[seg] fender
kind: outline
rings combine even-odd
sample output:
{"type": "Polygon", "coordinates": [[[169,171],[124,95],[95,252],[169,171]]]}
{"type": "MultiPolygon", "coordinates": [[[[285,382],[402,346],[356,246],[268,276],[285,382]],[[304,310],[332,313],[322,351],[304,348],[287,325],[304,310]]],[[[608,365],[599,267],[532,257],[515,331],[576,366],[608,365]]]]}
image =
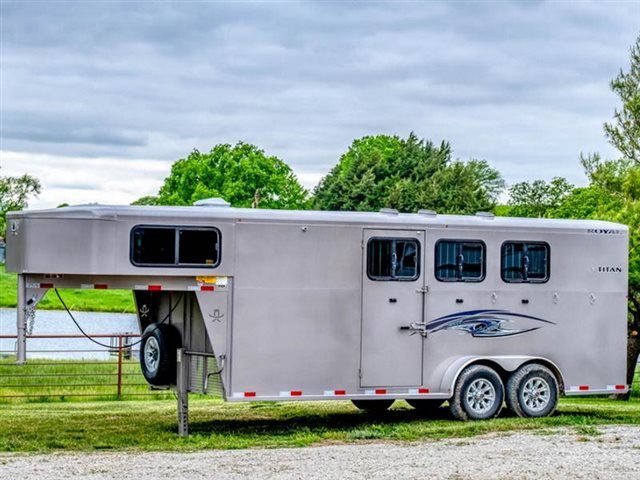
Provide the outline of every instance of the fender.
{"type": "Polygon", "coordinates": [[[496,364],[506,372],[513,372],[525,363],[529,363],[537,361],[551,365],[556,375],[561,386],[565,384],[562,376],[561,371],[555,363],[547,358],[531,356],[519,356],[509,355],[503,356],[497,355],[495,356],[465,356],[457,359],[449,365],[446,369],[441,382],[439,391],[453,393],[457,379],[463,370],[468,366],[475,363],[492,363],[496,364]]]}

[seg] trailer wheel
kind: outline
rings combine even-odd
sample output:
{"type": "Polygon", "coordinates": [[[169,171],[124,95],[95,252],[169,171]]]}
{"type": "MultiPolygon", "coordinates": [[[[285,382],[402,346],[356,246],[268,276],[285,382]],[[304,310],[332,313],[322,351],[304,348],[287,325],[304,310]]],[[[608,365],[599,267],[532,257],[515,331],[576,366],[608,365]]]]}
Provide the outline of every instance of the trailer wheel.
{"type": "Polygon", "coordinates": [[[376,413],[385,411],[389,409],[394,402],[394,399],[380,399],[378,400],[352,400],[353,405],[360,410],[364,410],[368,412],[376,413]]]}
{"type": "Polygon", "coordinates": [[[522,367],[510,376],[507,382],[506,395],[507,407],[520,417],[541,417],[551,415],[556,409],[558,401],[559,389],[556,377],[547,367],[539,364],[529,364],[522,367]]]}
{"type": "Polygon", "coordinates": [[[144,330],[140,347],[140,360],[142,372],[148,383],[157,386],[163,386],[175,384],[176,374],[176,350],[181,346],[180,337],[178,332],[174,327],[164,324],[152,323],[144,330]]]}
{"type": "Polygon", "coordinates": [[[451,414],[458,420],[480,420],[493,418],[499,414],[504,398],[504,388],[500,376],[492,369],[483,365],[474,365],[467,368],[462,372],[457,380],[453,396],[449,401],[451,414]]]}
{"type": "Polygon", "coordinates": [[[412,407],[417,410],[426,414],[433,413],[437,411],[443,404],[445,400],[435,399],[406,399],[406,402],[412,407]]]}

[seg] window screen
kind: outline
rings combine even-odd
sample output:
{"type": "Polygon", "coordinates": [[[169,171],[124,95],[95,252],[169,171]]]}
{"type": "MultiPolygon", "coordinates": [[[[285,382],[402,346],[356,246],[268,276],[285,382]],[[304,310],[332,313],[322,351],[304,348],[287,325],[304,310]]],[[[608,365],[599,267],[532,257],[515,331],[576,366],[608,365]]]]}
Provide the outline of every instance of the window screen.
{"type": "Polygon", "coordinates": [[[549,245],[545,243],[519,242],[505,242],[502,247],[502,260],[501,264],[502,278],[505,282],[544,282],[548,280],[549,276],[549,245]]]}
{"type": "Polygon", "coordinates": [[[219,254],[220,236],[218,229],[203,227],[199,228],[173,227],[136,226],[132,231],[131,261],[134,265],[143,266],[199,266],[216,267],[219,262],[219,254]]]}
{"type": "Polygon", "coordinates": [[[417,241],[409,239],[377,239],[375,238],[368,241],[367,270],[368,276],[374,280],[416,280],[419,276],[419,245],[417,241]]]}
{"type": "Polygon", "coordinates": [[[485,253],[485,246],[483,242],[477,241],[463,241],[441,240],[437,242],[435,250],[435,275],[438,280],[443,281],[482,281],[484,277],[485,253]]]}

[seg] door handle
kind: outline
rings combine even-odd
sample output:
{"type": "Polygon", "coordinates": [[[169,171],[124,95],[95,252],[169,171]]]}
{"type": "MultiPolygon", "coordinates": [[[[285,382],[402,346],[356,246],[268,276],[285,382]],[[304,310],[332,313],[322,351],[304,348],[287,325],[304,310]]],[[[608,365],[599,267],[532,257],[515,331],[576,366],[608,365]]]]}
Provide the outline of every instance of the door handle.
{"type": "Polygon", "coordinates": [[[408,325],[400,326],[399,329],[403,331],[412,331],[411,335],[419,334],[426,339],[427,335],[427,327],[426,323],[422,322],[413,322],[408,325]]]}

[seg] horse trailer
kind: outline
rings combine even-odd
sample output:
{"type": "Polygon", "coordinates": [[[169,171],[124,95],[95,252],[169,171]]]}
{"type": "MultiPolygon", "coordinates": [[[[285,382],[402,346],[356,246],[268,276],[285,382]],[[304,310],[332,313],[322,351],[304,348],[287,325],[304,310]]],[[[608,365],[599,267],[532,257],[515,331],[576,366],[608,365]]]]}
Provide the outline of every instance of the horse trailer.
{"type": "Polygon", "coordinates": [[[25,320],[49,288],[132,289],[142,338],[140,358],[143,372],[150,385],[178,387],[180,432],[186,433],[187,392],[218,392],[226,401],[350,400],[361,409],[385,410],[398,398],[419,409],[432,410],[447,401],[455,418],[482,419],[497,416],[504,404],[521,417],[549,416],[555,409],[559,395],[625,394],[628,251],[628,227],[601,221],[510,218],[481,213],[474,216],[439,215],[429,210],[405,215],[391,209],[372,212],[283,211],[231,208],[223,202],[203,201],[191,207],[89,205],[8,213],[7,270],[18,273],[17,362],[26,362],[25,320]]]}

